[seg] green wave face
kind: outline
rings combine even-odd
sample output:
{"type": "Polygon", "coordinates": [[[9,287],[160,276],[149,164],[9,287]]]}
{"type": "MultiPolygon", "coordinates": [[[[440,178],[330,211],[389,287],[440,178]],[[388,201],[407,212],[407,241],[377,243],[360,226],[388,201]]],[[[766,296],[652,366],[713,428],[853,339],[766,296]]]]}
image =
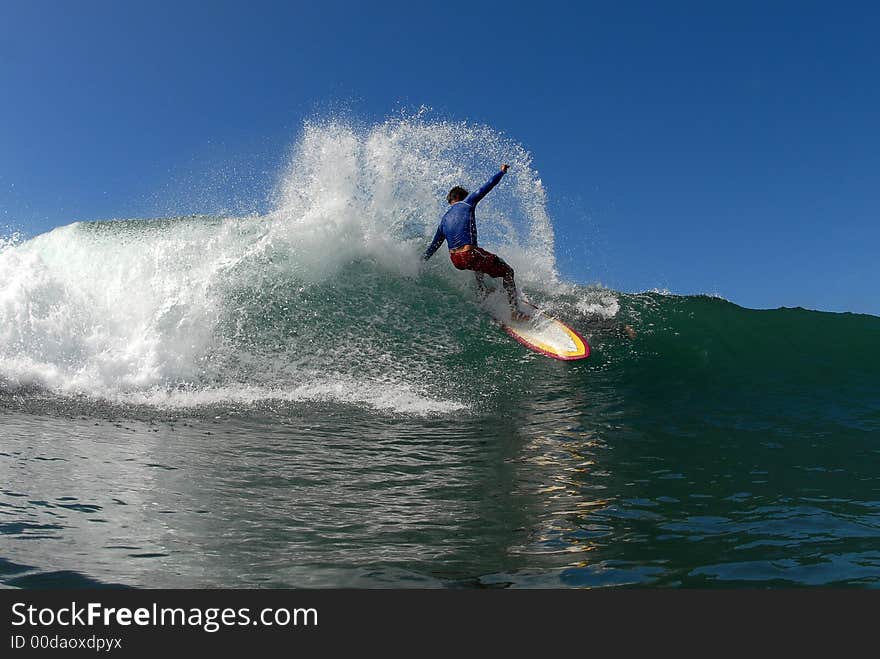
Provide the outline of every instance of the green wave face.
{"type": "Polygon", "coordinates": [[[716,298],[636,296],[633,302],[642,330],[638,347],[622,367],[620,375],[631,398],[692,414],[697,418],[725,416],[756,420],[759,416],[770,429],[776,421],[795,418],[806,423],[834,418],[857,427],[875,426],[878,420],[878,389],[880,361],[872,345],[880,330],[880,319],[867,315],[825,313],[799,309],[749,310],[716,298]]]}

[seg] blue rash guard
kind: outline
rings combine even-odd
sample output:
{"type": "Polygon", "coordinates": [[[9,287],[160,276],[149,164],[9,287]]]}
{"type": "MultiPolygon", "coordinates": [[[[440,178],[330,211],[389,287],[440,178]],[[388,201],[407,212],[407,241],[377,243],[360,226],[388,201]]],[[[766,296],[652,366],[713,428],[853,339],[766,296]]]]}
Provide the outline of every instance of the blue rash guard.
{"type": "Polygon", "coordinates": [[[444,215],[432,241],[423,256],[424,260],[428,260],[446,240],[450,250],[467,245],[477,246],[477,233],[475,215],[475,205],[490,191],[495,187],[504,175],[505,171],[499,171],[477,191],[468,195],[464,200],[451,205],[444,215]]]}

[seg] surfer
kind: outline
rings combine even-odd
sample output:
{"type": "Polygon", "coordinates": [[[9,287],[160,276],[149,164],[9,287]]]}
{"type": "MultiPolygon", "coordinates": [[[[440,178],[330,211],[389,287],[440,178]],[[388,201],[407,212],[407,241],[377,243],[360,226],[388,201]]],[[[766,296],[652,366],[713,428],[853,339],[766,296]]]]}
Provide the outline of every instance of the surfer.
{"type": "Polygon", "coordinates": [[[480,291],[485,294],[487,290],[484,280],[486,274],[494,278],[501,278],[511,309],[512,320],[527,320],[527,315],[519,311],[516,305],[517,295],[513,269],[502,259],[493,253],[478,247],[475,213],[476,204],[497,185],[509,168],[508,164],[502,164],[499,172],[474,193],[470,193],[462,186],[455,186],[448,193],[447,200],[450,207],[443,216],[433,239],[423,255],[423,260],[428,261],[446,239],[451,261],[458,270],[473,270],[480,291]]]}

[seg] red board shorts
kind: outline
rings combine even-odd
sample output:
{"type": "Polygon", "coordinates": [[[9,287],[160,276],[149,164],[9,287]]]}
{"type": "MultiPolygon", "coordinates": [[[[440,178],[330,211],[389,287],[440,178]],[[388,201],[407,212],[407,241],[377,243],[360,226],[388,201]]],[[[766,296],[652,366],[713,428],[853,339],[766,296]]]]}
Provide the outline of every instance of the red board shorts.
{"type": "Polygon", "coordinates": [[[481,248],[475,246],[468,250],[457,252],[450,252],[450,258],[454,266],[460,270],[470,270],[487,274],[492,277],[506,278],[513,275],[513,270],[505,261],[496,255],[481,248]]]}

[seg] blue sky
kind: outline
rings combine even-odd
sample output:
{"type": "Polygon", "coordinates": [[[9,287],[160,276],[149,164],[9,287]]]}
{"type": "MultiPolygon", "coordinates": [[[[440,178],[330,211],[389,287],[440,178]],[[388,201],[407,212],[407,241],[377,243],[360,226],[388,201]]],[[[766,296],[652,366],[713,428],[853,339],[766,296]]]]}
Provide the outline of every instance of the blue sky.
{"type": "Polygon", "coordinates": [[[441,117],[489,124],[528,147],[548,189],[561,271],[570,278],[634,292],[658,287],[679,293],[715,293],[749,307],[793,306],[879,314],[880,176],[880,5],[873,3],[757,2],[499,3],[333,2],[44,2],[1,0],[0,11],[0,224],[32,234],[73,221],[215,210],[219,205],[248,207],[270,188],[304,118],[341,109],[365,121],[379,121],[405,107],[430,106],[441,117]]]}

